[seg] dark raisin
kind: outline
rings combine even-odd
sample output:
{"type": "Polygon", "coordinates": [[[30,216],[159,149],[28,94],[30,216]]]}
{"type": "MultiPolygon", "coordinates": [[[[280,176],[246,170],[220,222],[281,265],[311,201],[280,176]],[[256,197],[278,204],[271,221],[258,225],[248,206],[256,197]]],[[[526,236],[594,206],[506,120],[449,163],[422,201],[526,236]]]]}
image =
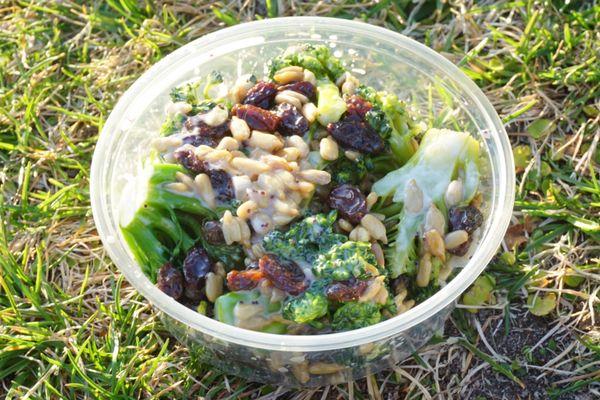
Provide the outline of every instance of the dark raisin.
{"type": "Polygon", "coordinates": [[[194,135],[189,135],[182,138],[183,144],[189,144],[195,147],[199,146],[204,145],[212,147],[217,147],[218,143],[217,139],[209,136],[203,136],[199,134],[192,134],[194,135]]]}
{"type": "Polygon", "coordinates": [[[371,103],[365,100],[361,97],[356,95],[352,95],[346,100],[347,108],[347,115],[350,116],[356,115],[360,119],[364,119],[367,113],[373,108],[371,103]]]}
{"type": "Polygon", "coordinates": [[[225,242],[222,230],[221,222],[217,221],[205,221],[202,228],[203,233],[203,237],[207,240],[208,243],[215,245],[222,244],[225,242]]]}
{"type": "Polygon", "coordinates": [[[174,152],[174,157],[183,167],[192,172],[196,174],[203,173],[206,169],[206,164],[196,156],[193,150],[188,148],[182,148],[174,152]]]}
{"type": "Polygon", "coordinates": [[[292,83],[285,85],[281,86],[277,89],[280,91],[287,90],[295,91],[304,95],[309,99],[314,100],[316,93],[316,89],[314,85],[309,82],[305,81],[301,81],[299,82],[292,83]]]}
{"type": "Polygon", "coordinates": [[[256,287],[259,281],[264,277],[263,272],[257,269],[250,269],[242,271],[234,270],[227,274],[227,285],[229,289],[233,291],[246,290],[250,290],[256,287]]]}
{"type": "Polygon", "coordinates": [[[449,210],[448,217],[451,231],[460,230],[464,230],[471,235],[478,227],[480,227],[483,221],[483,216],[479,210],[475,207],[470,205],[464,206],[453,207],[449,210]]]}
{"type": "Polygon", "coordinates": [[[184,124],[186,130],[200,136],[210,137],[216,140],[220,139],[226,136],[229,131],[229,123],[225,122],[217,126],[211,126],[205,123],[203,119],[203,115],[196,115],[187,119],[184,124]]]}
{"type": "Polygon", "coordinates": [[[232,109],[232,114],[245,121],[251,129],[268,132],[275,132],[279,123],[280,118],[278,116],[271,112],[252,105],[235,105],[232,109]]]}
{"type": "Polygon", "coordinates": [[[184,290],[183,285],[184,285],[183,276],[180,270],[176,268],[169,262],[167,262],[159,269],[157,278],[157,282],[156,286],[163,292],[169,296],[177,300],[182,296],[184,290]]]}
{"type": "Polygon", "coordinates": [[[206,275],[213,269],[213,265],[206,250],[200,246],[196,246],[190,249],[183,262],[183,273],[185,281],[185,296],[191,300],[199,300],[202,296],[202,290],[204,286],[206,275]]]}
{"type": "Polygon", "coordinates": [[[464,256],[468,251],[470,247],[472,240],[470,235],[468,239],[465,243],[464,243],[452,249],[447,249],[448,253],[459,256],[464,256]]]}
{"type": "Polygon", "coordinates": [[[329,204],[331,208],[338,210],[341,216],[354,224],[358,224],[368,211],[365,197],[358,188],[348,184],[344,184],[333,189],[329,195],[329,204]]]}
{"type": "Polygon", "coordinates": [[[272,107],[275,97],[277,93],[277,87],[274,83],[261,81],[248,90],[247,94],[244,100],[243,99],[243,104],[251,105],[265,109],[268,109],[272,107]]]}
{"type": "Polygon", "coordinates": [[[276,109],[276,113],[280,120],[277,130],[281,135],[288,136],[296,135],[303,136],[305,132],[307,132],[309,128],[309,121],[300,113],[296,107],[288,103],[280,103],[276,109]]]}
{"type": "Polygon", "coordinates": [[[223,170],[219,169],[211,169],[206,172],[210,179],[213,190],[216,196],[217,201],[222,202],[227,202],[234,198],[234,191],[232,182],[231,178],[229,174],[223,170]]]}
{"type": "Polygon", "coordinates": [[[304,271],[294,262],[280,259],[273,255],[268,254],[263,256],[259,261],[259,268],[267,279],[277,288],[293,295],[297,295],[303,292],[307,289],[308,285],[305,279],[304,271]]]}
{"type": "Polygon", "coordinates": [[[327,130],[344,149],[356,150],[362,153],[373,154],[380,153],[384,148],[384,142],[377,132],[366,122],[355,117],[348,116],[336,123],[331,123],[327,126],[327,130]]]}
{"type": "Polygon", "coordinates": [[[342,282],[337,282],[331,285],[326,288],[325,293],[328,299],[334,301],[341,302],[345,302],[357,300],[364,292],[368,285],[367,281],[358,280],[353,282],[348,281],[342,282]]]}
{"type": "Polygon", "coordinates": [[[395,278],[390,281],[390,286],[395,294],[399,294],[401,290],[406,289],[409,285],[409,279],[405,276],[402,275],[395,278]]]}

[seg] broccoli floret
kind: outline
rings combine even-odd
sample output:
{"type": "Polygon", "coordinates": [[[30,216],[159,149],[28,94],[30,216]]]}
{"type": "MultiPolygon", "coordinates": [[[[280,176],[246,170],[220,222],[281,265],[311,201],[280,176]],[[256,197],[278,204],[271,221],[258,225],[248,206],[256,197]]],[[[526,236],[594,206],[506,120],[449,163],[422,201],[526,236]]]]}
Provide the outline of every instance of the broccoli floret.
{"type": "Polygon", "coordinates": [[[393,241],[386,251],[386,258],[392,279],[403,273],[414,273],[415,269],[414,264],[417,253],[415,239],[419,229],[425,219],[425,215],[431,203],[435,204],[441,209],[445,209],[444,195],[450,181],[460,176],[464,182],[463,190],[464,202],[468,203],[475,194],[478,186],[479,176],[477,163],[479,158],[479,143],[467,133],[447,130],[430,129],[424,136],[420,146],[415,154],[404,166],[388,174],[373,185],[372,190],[381,196],[387,197],[393,194],[393,200],[398,203],[404,203],[405,190],[407,185],[411,180],[415,181],[418,187],[423,193],[423,197],[429,204],[424,204],[421,211],[416,213],[407,212],[403,207],[400,212],[395,204],[388,210],[378,210],[386,215],[388,222],[398,221],[397,226],[389,236],[393,241]]]}
{"type": "MultiPolygon", "coordinates": [[[[418,125],[416,125],[406,111],[405,104],[398,99],[396,95],[388,94],[381,96],[382,110],[385,115],[391,129],[390,135],[388,139],[392,153],[396,156],[397,161],[401,164],[407,162],[417,149],[413,144],[413,138],[419,131],[418,125]]],[[[387,128],[383,129],[387,132],[387,128]]]]}
{"type": "Polygon", "coordinates": [[[420,131],[419,127],[407,113],[404,102],[400,101],[396,95],[381,91],[379,92],[371,87],[361,85],[356,92],[359,96],[372,103],[373,109],[369,111],[365,117],[367,121],[379,134],[388,144],[398,163],[403,164],[415,153],[416,149],[413,144],[413,137],[417,135],[420,131]]]}
{"type": "Polygon", "coordinates": [[[378,107],[374,107],[365,115],[365,119],[369,124],[369,125],[375,129],[381,137],[382,139],[387,140],[389,139],[391,135],[393,130],[385,114],[382,109],[378,107]]]}
{"type": "Polygon", "coordinates": [[[210,93],[215,87],[223,83],[224,80],[222,74],[217,71],[213,71],[205,78],[205,85],[203,89],[203,95],[205,99],[212,99],[216,97],[214,93],[210,93]]]}
{"type": "Polygon", "coordinates": [[[160,131],[160,136],[168,136],[177,132],[181,130],[184,122],[186,118],[185,115],[177,114],[172,116],[168,116],[165,121],[161,126],[160,131]]]}
{"type": "Polygon", "coordinates": [[[331,175],[334,182],[339,185],[344,184],[350,184],[357,185],[364,179],[367,174],[367,172],[373,169],[373,164],[370,157],[367,155],[363,155],[355,161],[349,159],[343,156],[338,158],[337,160],[328,164],[325,168],[331,175]]]}
{"type": "Polygon", "coordinates": [[[200,81],[194,81],[196,82],[187,83],[176,87],[171,90],[170,95],[172,102],[185,102],[193,105],[200,101],[199,96],[199,91],[200,81]]]}
{"type": "Polygon", "coordinates": [[[380,102],[379,95],[378,91],[372,87],[364,85],[361,85],[355,90],[355,94],[370,102],[374,106],[380,106],[380,102]]]}
{"type": "Polygon", "coordinates": [[[263,245],[266,251],[287,259],[311,262],[315,260],[319,254],[327,251],[333,246],[347,240],[346,236],[334,232],[333,225],[337,217],[337,212],[333,211],[328,214],[319,214],[308,217],[296,223],[292,224],[288,231],[271,231],[263,240],[263,245]]]}
{"type": "Polygon", "coordinates": [[[155,280],[157,270],[174,256],[192,247],[194,241],[183,228],[182,215],[177,213],[184,213],[188,219],[190,215],[205,218],[216,218],[216,214],[202,203],[200,199],[176,193],[166,189],[165,184],[177,181],[175,176],[177,172],[185,173],[183,167],[173,164],[159,164],[154,167],[153,173],[149,180],[146,199],[127,224],[121,228],[124,236],[135,258],[141,264],[142,269],[151,280],[155,280]]]}
{"type": "Polygon", "coordinates": [[[344,331],[362,328],[378,323],[381,319],[380,307],[376,304],[365,302],[349,302],[340,307],[334,314],[332,324],[333,329],[337,331],[344,331]]]}
{"type": "Polygon", "coordinates": [[[344,243],[335,245],[326,253],[319,256],[313,268],[315,275],[321,278],[339,281],[347,280],[353,277],[359,279],[367,279],[370,275],[369,271],[377,267],[377,260],[372,252],[370,243],[349,241],[344,243]]]}
{"type": "Polygon", "coordinates": [[[298,296],[287,300],[283,309],[283,317],[297,323],[307,323],[326,315],[328,311],[329,303],[327,298],[322,291],[314,290],[309,290],[298,296]]]}
{"type": "Polygon", "coordinates": [[[270,62],[269,76],[272,78],[276,72],[282,68],[293,65],[300,66],[313,72],[318,79],[328,79],[334,81],[338,79],[346,70],[339,59],[331,55],[330,49],[324,45],[312,45],[308,44],[303,46],[294,48],[286,51],[283,55],[273,58],[270,62]]]}
{"type": "Polygon", "coordinates": [[[206,79],[201,79],[175,87],[171,90],[170,95],[172,102],[185,102],[192,105],[192,109],[191,114],[194,114],[206,112],[215,107],[217,102],[222,101],[218,93],[212,93],[217,86],[223,83],[223,76],[218,71],[213,71],[204,78],[206,79]],[[202,83],[204,85],[201,90],[202,83]]]}

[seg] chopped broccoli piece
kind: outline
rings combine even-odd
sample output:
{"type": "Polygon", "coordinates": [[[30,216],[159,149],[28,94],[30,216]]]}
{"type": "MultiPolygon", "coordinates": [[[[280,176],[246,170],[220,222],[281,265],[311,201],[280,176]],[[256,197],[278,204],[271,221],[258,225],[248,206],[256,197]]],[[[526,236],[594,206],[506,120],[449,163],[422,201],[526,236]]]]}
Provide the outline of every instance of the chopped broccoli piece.
{"type": "Polygon", "coordinates": [[[195,104],[200,101],[199,94],[199,89],[200,81],[195,81],[193,82],[184,84],[173,88],[170,93],[171,100],[174,102],[185,102],[191,104],[195,104]]]}
{"type": "Polygon", "coordinates": [[[374,106],[380,106],[380,102],[379,95],[378,91],[373,88],[372,86],[361,85],[355,90],[355,94],[370,102],[374,106]]]}
{"type": "Polygon", "coordinates": [[[317,103],[317,120],[321,125],[326,126],[330,123],[334,123],[340,120],[341,116],[346,112],[347,108],[345,101],[342,98],[338,88],[335,84],[328,81],[319,81],[317,85],[317,94],[318,98],[317,103]]]}
{"type": "Polygon", "coordinates": [[[386,196],[394,192],[394,201],[404,201],[404,189],[410,180],[414,179],[426,198],[430,199],[435,202],[442,198],[450,181],[458,176],[462,175],[464,185],[465,203],[469,202],[475,194],[479,180],[479,175],[477,163],[479,156],[479,143],[466,132],[456,132],[445,129],[430,129],[424,136],[416,154],[412,157],[408,163],[399,169],[388,174],[373,185],[374,189],[379,195],[386,196]]]}
{"type": "Polygon", "coordinates": [[[326,315],[328,311],[329,302],[322,290],[312,290],[311,289],[296,297],[288,299],[284,305],[283,312],[283,317],[297,323],[307,323],[326,315]]]}
{"type": "Polygon", "coordinates": [[[376,304],[365,302],[349,302],[340,307],[334,314],[332,324],[333,329],[337,331],[344,331],[362,328],[378,323],[381,319],[380,307],[376,304]]]}
{"type": "Polygon", "coordinates": [[[381,196],[389,196],[393,193],[393,201],[404,204],[405,189],[410,180],[414,180],[423,193],[424,205],[421,211],[417,213],[406,212],[403,207],[398,213],[397,207],[393,207],[391,214],[381,210],[388,217],[388,221],[398,220],[396,231],[390,235],[394,242],[387,249],[386,256],[392,279],[403,273],[414,273],[414,262],[417,254],[415,240],[418,231],[424,220],[426,211],[431,203],[435,203],[440,209],[446,209],[443,198],[449,182],[458,176],[462,177],[464,184],[464,201],[469,202],[476,193],[479,180],[479,175],[477,163],[479,156],[479,143],[467,133],[447,130],[430,129],[424,136],[420,146],[415,154],[404,166],[388,174],[373,185],[372,190],[381,196]]]}
{"type": "Polygon", "coordinates": [[[373,127],[384,140],[388,140],[391,135],[393,130],[385,114],[381,108],[375,106],[365,115],[365,119],[371,127],[373,127]]]}
{"type": "Polygon", "coordinates": [[[320,278],[329,279],[339,281],[347,280],[353,277],[359,279],[367,279],[370,275],[368,271],[373,268],[377,268],[377,262],[375,257],[371,250],[371,243],[349,241],[344,243],[335,245],[326,253],[319,256],[313,268],[313,272],[320,278]]]}
{"type": "Polygon", "coordinates": [[[245,254],[241,245],[230,244],[232,245],[221,244],[217,245],[208,243],[204,238],[202,234],[199,235],[203,246],[211,258],[211,259],[221,261],[227,270],[235,269],[243,266],[243,261],[245,257],[245,254]]]}
{"type": "Polygon", "coordinates": [[[214,89],[219,85],[223,83],[223,78],[222,74],[217,71],[213,71],[209,74],[208,74],[205,80],[205,85],[202,92],[205,99],[212,99],[216,97],[219,97],[218,94],[213,93],[214,89]]]}
{"type": "Polygon", "coordinates": [[[339,185],[344,184],[350,184],[357,185],[364,179],[368,171],[369,171],[374,167],[370,157],[366,155],[363,155],[355,161],[353,161],[343,156],[339,157],[336,161],[329,163],[325,168],[331,175],[334,182],[339,185]]]}
{"type": "MultiPolygon", "coordinates": [[[[244,291],[230,292],[220,296],[216,299],[214,307],[215,318],[221,322],[231,325],[236,325],[235,308],[238,304],[258,304],[262,306],[264,310],[261,316],[268,318],[274,314],[279,313],[281,309],[281,302],[272,303],[256,289],[251,291],[244,291]]],[[[260,331],[271,333],[276,333],[285,334],[287,329],[285,324],[276,321],[267,323],[260,331]]]]}
{"type": "Polygon", "coordinates": [[[335,81],[346,71],[339,59],[331,55],[330,49],[324,45],[312,45],[308,44],[294,49],[292,51],[288,51],[282,55],[274,58],[270,62],[270,67],[269,76],[272,78],[276,72],[282,68],[293,65],[300,66],[313,72],[318,79],[327,79],[335,81]]]}
{"type": "Polygon", "coordinates": [[[197,103],[193,104],[192,105],[192,109],[190,113],[188,114],[193,115],[204,113],[205,113],[211,110],[218,104],[213,101],[209,100],[202,100],[197,103]]]}
{"type": "Polygon", "coordinates": [[[179,114],[171,116],[168,116],[164,122],[161,126],[160,131],[160,136],[168,136],[177,132],[182,129],[184,122],[186,118],[184,115],[179,114]]]}
{"type": "Polygon", "coordinates": [[[301,221],[294,223],[288,231],[271,231],[263,240],[263,245],[266,251],[287,259],[311,262],[315,260],[319,254],[326,252],[333,246],[347,240],[346,236],[334,232],[333,225],[337,217],[337,212],[333,211],[328,214],[317,214],[306,218],[301,221]]]}
{"type": "Polygon", "coordinates": [[[416,150],[413,144],[413,137],[419,133],[419,127],[407,113],[404,102],[400,101],[396,95],[381,91],[379,92],[370,87],[362,85],[357,90],[357,94],[373,104],[373,109],[366,114],[366,120],[379,134],[387,142],[398,163],[403,164],[407,162],[416,150]]]}
{"type": "Polygon", "coordinates": [[[217,93],[214,93],[217,88],[217,86],[223,83],[223,77],[219,72],[213,71],[203,80],[201,79],[175,87],[170,92],[171,101],[176,102],[185,102],[193,106],[190,114],[194,114],[207,112],[214,108],[219,101],[221,96],[217,93]],[[204,86],[201,91],[200,85],[204,82],[204,86]]]}
{"type": "Polygon", "coordinates": [[[149,276],[151,280],[155,280],[157,270],[174,255],[180,254],[180,250],[188,250],[195,242],[181,227],[185,225],[177,212],[182,212],[204,218],[216,218],[216,214],[204,205],[200,199],[172,192],[165,188],[165,184],[176,181],[175,174],[184,171],[183,167],[173,164],[159,164],[154,166],[154,171],[149,181],[147,194],[144,203],[135,213],[127,225],[121,227],[124,236],[137,261],[141,264],[142,270],[149,276]]]}

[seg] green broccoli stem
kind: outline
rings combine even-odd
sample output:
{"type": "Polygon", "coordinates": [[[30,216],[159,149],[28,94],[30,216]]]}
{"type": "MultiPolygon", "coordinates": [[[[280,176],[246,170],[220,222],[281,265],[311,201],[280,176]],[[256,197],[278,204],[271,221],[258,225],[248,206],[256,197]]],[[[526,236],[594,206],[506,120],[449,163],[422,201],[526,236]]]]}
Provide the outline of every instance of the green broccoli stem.
{"type": "Polygon", "coordinates": [[[147,275],[153,280],[155,280],[155,271],[170,259],[172,254],[178,254],[180,250],[184,250],[188,249],[194,245],[194,241],[181,227],[178,221],[173,214],[169,217],[165,215],[164,211],[151,207],[145,207],[138,210],[130,223],[126,226],[122,227],[122,231],[134,255],[141,265],[147,275]],[[166,237],[170,243],[163,243],[158,237],[166,237]]]}
{"type": "Polygon", "coordinates": [[[145,207],[137,211],[137,218],[152,229],[163,233],[168,236],[177,247],[189,248],[194,244],[194,240],[182,229],[176,216],[172,214],[168,217],[164,213],[162,210],[151,207],[145,207]]]}
{"type": "MultiPolygon", "coordinates": [[[[156,271],[165,263],[183,251],[187,250],[194,245],[195,241],[182,227],[187,218],[178,214],[179,211],[204,218],[216,218],[216,214],[202,203],[200,199],[169,191],[165,185],[176,180],[177,172],[186,173],[182,166],[171,164],[156,164],[149,180],[146,200],[143,204],[135,213],[132,219],[127,225],[122,227],[123,234],[134,256],[146,274],[154,282],[156,278],[156,271]]],[[[200,231],[194,229],[194,237],[200,237],[200,231]]]]}
{"type": "Polygon", "coordinates": [[[396,202],[385,206],[381,205],[386,197],[382,196],[380,201],[373,207],[373,211],[378,212],[376,213],[383,214],[387,219],[392,218],[399,215],[403,208],[403,203],[396,202]]]}
{"type": "Polygon", "coordinates": [[[395,162],[401,165],[406,163],[414,154],[418,146],[416,146],[414,141],[412,135],[407,133],[403,134],[393,131],[389,139],[390,147],[392,152],[395,157],[395,162]]]}
{"type": "MultiPolygon", "coordinates": [[[[402,164],[398,162],[398,156],[395,154],[384,154],[369,158],[372,165],[369,172],[374,175],[378,175],[379,176],[384,175],[396,169],[402,165],[402,164]]],[[[390,144],[393,151],[393,145],[391,141],[394,137],[390,138],[390,144]]]]}
{"type": "Polygon", "coordinates": [[[170,259],[170,251],[141,220],[134,218],[126,227],[122,227],[122,233],[127,243],[135,258],[141,266],[142,271],[148,276],[151,281],[156,282],[156,270],[170,259]]]}
{"type": "Polygon", "coordinates": [[[153,206],[174,211],[178,210],[208,218],[216,218],[217,214],[205,205],[199,198],[172,192],[165,187],[165,184],[177,181],[176,176],[177,172],[185,173],[184,167],[174,164],[157,164],[154,168],[154,172],[149,182],[149,188],[147,196],[146,203],[153,206]]]}

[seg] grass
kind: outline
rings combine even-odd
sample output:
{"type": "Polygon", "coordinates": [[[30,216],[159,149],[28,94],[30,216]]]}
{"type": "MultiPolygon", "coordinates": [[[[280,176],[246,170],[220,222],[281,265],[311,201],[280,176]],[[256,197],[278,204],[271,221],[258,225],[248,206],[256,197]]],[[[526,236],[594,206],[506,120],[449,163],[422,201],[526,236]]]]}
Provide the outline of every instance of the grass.
{"type": "Polygon", "coordinates": [[[4,1],[0,1],[0,398],[16,399],[135,398],[308,398],[363,399],[526,398],[591,399],[600,396],[600,313],[600,198],[599,169],[600,75],[598,45],[600,38],[600,7],[596,1],[436,1],[382,0],[378,2],[218,2],[109,0],[105,2],[4,1]],[[488,271],[496,280],[495,303],[472,315],[459,305],[442,334],[396,369],[345,385],[297,392],[244,381],[195,362],[188,352],[168,335],[153,309],[122,278],[103,251],[89,209],[89,166],[94,146],[105,119],[122,92],[152,64],[176,48],[208,32],[245,21],[284,15],[320,15],[359,19],[407,34],[440,52],[458,65],[483,89],[503,119],[514,147],[517,169],[517,202],[510,231],[488,271]],[[527,310],[527,300],[554,293],[556,300],[547,316],[536,316],[527,310]]]}

